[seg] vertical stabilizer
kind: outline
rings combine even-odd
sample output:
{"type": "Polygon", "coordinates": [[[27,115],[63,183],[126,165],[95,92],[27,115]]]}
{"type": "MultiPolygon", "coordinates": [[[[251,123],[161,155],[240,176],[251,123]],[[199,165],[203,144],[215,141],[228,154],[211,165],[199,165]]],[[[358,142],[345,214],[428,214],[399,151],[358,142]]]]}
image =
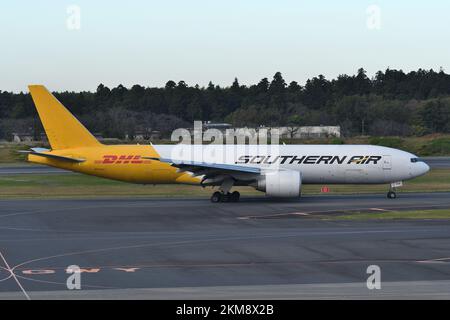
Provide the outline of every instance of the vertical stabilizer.
{"type": "Polygon", "coordinates": [[[43,85],[30,85],[29,88],[31,95],[52,149],[56,150],[60,149],[64,149],[82,147],[101,146],[100,142],[66,109],[43,85]]]}

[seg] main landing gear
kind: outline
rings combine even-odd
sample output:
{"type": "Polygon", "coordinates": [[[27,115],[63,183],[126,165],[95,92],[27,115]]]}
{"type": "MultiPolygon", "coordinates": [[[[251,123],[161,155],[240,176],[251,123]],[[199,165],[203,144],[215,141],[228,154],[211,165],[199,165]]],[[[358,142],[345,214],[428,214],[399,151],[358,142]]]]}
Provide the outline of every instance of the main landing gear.
{"type": "Polygon", "coordinates": [[[230,193],[230,189],[231,189],[234,183],[233,179],[227,178],[229,179],[224,179],[220,187],[219,191],[214,192],[212,196],[211,197],[211,202],[215,203],[222,202],[238,202],[240,197],[240,193],[236,191],[230,193]]]}
{"type": "Polygon", "coordinates": [[[215,191],[211,197],[211,202],[215,203],[222,202],[238,202],[240,198],[240,193],[237,191],[231,192],[233,193],[227,192],[228,193],[223,192],[215,191]]]}

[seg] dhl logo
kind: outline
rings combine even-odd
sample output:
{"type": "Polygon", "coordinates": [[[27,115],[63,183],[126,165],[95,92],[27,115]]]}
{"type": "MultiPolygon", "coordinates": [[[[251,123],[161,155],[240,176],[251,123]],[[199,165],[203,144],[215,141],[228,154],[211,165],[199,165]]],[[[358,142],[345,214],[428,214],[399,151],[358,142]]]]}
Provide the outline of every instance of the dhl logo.
{"type": "Polygon", "coordinates": [[[150,160],[143,160],[140,155],[103,155],[103,160],[99,160],[95,161],[95,163],[100,164],[144,164],[149,163],[152,161],[150,160]]]}

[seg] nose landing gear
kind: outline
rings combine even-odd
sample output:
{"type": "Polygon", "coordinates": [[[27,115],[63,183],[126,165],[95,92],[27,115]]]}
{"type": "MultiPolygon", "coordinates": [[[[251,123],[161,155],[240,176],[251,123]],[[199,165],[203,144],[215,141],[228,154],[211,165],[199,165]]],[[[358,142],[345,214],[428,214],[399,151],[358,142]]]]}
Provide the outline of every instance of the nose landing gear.
{"type": "Polygon", "coordinates": [[[397,196],[396,192],[398,187],[404,186],[402,185],[404,184],[400,181],[396,182],[392,182],[390,185],[390,188],[387,194],[387,198],[390,199],[395,199],[397,196]]]}
{"type": "Polygon", "coordinates": [[[395,191],[389,191],[387,194],[387,198],[391,199],[395,199],[397,196],[395,191]]]}

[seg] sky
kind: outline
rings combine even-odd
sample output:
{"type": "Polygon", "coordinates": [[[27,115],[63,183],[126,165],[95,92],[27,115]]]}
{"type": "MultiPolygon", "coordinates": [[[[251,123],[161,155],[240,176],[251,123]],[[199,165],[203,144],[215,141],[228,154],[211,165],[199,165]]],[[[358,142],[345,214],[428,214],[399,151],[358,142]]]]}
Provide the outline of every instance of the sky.
{"type": "Polygon", "coordinates": [[[419,68],[450,71],[450,1],[389,0],[377,1],[355,0],[342,1],[322,0],[311,1],[293,0],[174,0],[170,1],[60,0],[0,0],[0,91],[26,91],[28,84],[44,84],[52,91],[70,91],[95,90],[99,83],[114,87],[120,84],[129,87],[135,84],[153,87],[163,86],[169,80],[184,80],[187,84],[205,86],[210,82],[228,87],[236,76],[241,84],[254,84],[264,77],[271,78],[279,70],[287,82],[296,81],[302,84],[309,78],[322,74],[330,80],[341,74],[355,74],[358,68],[363,67],[371,77],[379,70],[391,69],[414,70],[419,68]]]}

